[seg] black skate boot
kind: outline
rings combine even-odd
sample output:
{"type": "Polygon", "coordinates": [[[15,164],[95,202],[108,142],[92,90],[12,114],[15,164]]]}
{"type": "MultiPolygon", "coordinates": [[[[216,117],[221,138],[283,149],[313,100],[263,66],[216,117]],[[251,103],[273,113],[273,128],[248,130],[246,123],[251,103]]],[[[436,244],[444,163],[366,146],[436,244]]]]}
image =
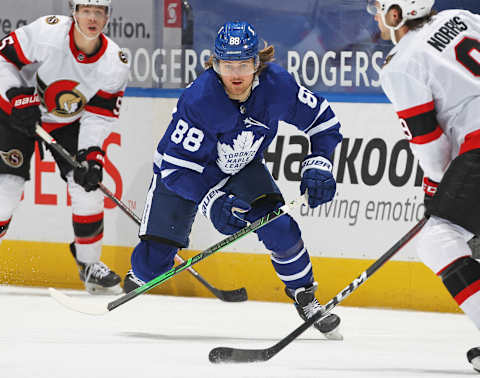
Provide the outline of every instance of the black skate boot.
{"type": "Polygon", "coordinates": [[[137,277],[134,273],[133,270],[130,269],[127,273],[124,279],[124,283],[123,292],[128,293],[144,285],[146,282],[137,277]]]}
{"type": "MultiPolygon", "coordinates": [[[[307,287],[302,287],[295,290],[286,287],[285,290],[287,296],[294,300],[294,304],[297,311],[301,318],[305,321],[310,318],[319,311],[324,311],[323,307],[314,296],[318,286],[317,282],[314,282],[313,284],[307,287]]],[[[329,314],[328,316],[314,323],[314,327],[320,331],[327,338],[333,340],[343,340],[343,337],[339,331],[340,319],[338,315],[334,314],[329,314]]]]}
{"type": "Polygon", "coordinates": [[[467,357],[468,361],[472,364],[474,370],[480,373],[480,347],[475,347],[470,349],[467,353],[467,357]]]}
{"type": "Polygon", "coordinates": [[[84,282],[86,290],[91,294],[98,295],[114,295],[119,294],[123,291],[120,286],[121,277],[111,270],[101,261],[91,264],[87,264],[77,261],[75,244],[71,242],[70,246],[70,250],[76,262],[79,269],[79,276],[81,281],[84,282]]]}

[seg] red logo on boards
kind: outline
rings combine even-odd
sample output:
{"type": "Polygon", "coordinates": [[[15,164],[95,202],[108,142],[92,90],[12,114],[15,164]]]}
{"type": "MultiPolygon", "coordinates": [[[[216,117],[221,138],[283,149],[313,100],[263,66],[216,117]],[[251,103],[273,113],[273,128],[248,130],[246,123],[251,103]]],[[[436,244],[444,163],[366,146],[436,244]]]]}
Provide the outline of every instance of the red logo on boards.
{"type": "Polygon", "coordinates": [[[164,0],[164,27],[169,28],[180,28],[182,23],[182,11],[181,0],[164,0]]]}

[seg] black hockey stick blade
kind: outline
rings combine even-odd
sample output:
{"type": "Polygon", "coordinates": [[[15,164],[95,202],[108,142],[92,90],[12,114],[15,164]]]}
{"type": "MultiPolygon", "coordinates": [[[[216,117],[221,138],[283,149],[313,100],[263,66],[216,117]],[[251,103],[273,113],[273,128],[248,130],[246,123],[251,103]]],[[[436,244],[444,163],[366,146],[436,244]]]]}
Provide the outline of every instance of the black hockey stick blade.
{"type": "MultiPolygon", "coordinates": [[[[246,289],[242,287],[242,288],[230,290],[224,290],[218,289],[213,286],[208,282],[195,270],[191,267],[186,269],[202,284],[216,297],[221,300],[227,302],[240,302],[247,301],[248,297],[246,289]]],[[[174,258],[181,263],[186,262],[177,254],[174,258]]]]}
{"type": "Polygon", "coordinates": [[[323,313],[318,312],[314,316],[303,323],[287,336],[271,347],[263,349],[243,349],[227,347],[218,347],[211,350],[209,354],[209,360],[213,363],[240,363],[263,362],[270,359],[294,340],[317,321],[327,316],[333,308],[335,306],[332,306],[323,313]]]}
{"type": "Polygon", "coordinates": [[[389,260],[421,230],[428,219],[422,218],[420,221],[386,252],[325,305],[323,312],[318,312],[273,346],[263,349],[242,349],[226,347],[218,347],[211,350],[209,354],[209,360],[213,363],[243,363],[267,361],[278,353],[293,341],[316,322],[327,316],[332,310],[332,309],[346,298],[361,285],[382,266],[389,260]]]}
{"type": "Polygon", "coordinates": [[[211,350],[209,354],[209,358],[210,362],[214,363],[237,362],[249,363],[253,362],[266,361],[273,357],[269,355],[270,349],[261,349],[257,350],[251,349],[240,349],[225,347],[218,347],[211,350]]]}
{"type": "Polygon", "coordinates": [[[238,289],[230,290],[220,290],[213,287],[210,290],[217,298],[225,302],[243,302],[248,300],[248,295],[246,289],[243,287],[238,289]]]}

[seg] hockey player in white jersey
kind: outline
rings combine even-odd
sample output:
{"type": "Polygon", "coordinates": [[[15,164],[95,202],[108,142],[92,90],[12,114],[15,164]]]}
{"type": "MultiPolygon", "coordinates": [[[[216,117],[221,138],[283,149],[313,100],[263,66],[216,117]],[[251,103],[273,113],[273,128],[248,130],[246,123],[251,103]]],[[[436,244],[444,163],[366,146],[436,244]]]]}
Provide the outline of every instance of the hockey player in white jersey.
{"type": "MultiPolygon", "coordinates": [[[[312,154],[306,157],[302,165],[301,193],[308,192],[308,205],[315,207],[332,199],[336,186],[332,171],[331,155],[341,139],[340,125],[327,100],[298,85],[286,70],[272,62],[275,49],[270,45],[259,52],[257,35],[252,25],[245,22],[230,22],[220,27],[215,42],[215,53],[208,62],[207,69],[183,93],[178,102],[170,124],[157,147],[152,184],[149,191],[140,230],[140,240],[132,254],[132,269],[124,279],[124,291],[130,292],[171,268],[177,249],[188,246],[191,228],[197,210],[201,211],[219,232],[229,235],[238,231],[251,222],[278,208],[285,200],[263,161],[263,153],[276,135],[279,121],[283,120],[309,135],[312,154]]],[[[305,319],[323,309],[315,297],[316,284],[308,251],[303,242],[298,224],[290,215],[286,214],[254,232],[271,255],[271,262],[279,278],[284,283],[287,296],[292,299],[301,317],[305,319]]],[[[341,338],[337,328],[340,322],[338,315],[331,314],[314,325],[329,338],[341,338]]]]}
{"type": "MultiPolygon", "coordinates": [[[[472,252],[466,241],[480,234],[480,202],[478,196],[480,192],[480,16],[464,10],[448,10],[437,13],[432,10],[435,0],[385,0],[369,2],[368,9],[375,17],[383,39],[392,41],[395,45],[388,55],[381,73],[382,87],[393,105],[412,151],[418,159],[424,172],[424,183],[426,214],[429,219],[417,239],[417,250],[420,258],[432,271],[440,277],[451,295],[468,317],[480,329],[480,263],[472,257],[472,252]]],[[[480,372],[480,348],[472,348],[466,355],[476,370],[480,372]]]]}
{"type": "Polygon", "coordinates": [[[9,34],[0,41],[0,239],[5,236],[15,209],[19,202],[26,182],[29,178],[30,162],[34,149],[37,122],[82,164],[82,169],[74,169],[53,150],[53,154],[63,179],[67,182],[72,201],[72,218],[75,241],[69,246],[78,266],[81,279],[90,293],[115,293],[120,291],[120,277],[100,261],[103,232],[103,209],[104,197],[97,184],[101,182],[104,157],[102,145],[114,126],[119,116],[121,101],[128,79],[129,65],[126,58],[117,45],[103,34],[111,9],[111,0],[72,0],[72,16],[45,16],[9,34]]]}

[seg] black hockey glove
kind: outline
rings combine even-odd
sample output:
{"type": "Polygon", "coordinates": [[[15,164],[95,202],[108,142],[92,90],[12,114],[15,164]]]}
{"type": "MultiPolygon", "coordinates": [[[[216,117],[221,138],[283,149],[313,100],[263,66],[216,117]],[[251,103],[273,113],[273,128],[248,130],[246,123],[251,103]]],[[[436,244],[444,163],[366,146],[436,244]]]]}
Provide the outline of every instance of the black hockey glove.
{"type": "Polygon", "coordinates": [[[96,146],[78,151],[76,159],[82,166],[74,169],[74,181],[83,187],[87,192],[95,190],[98,188],[98,184],[102,181],[103,175],[103,168],[105,152],[96,146]]]}
{"type": "Polygon", "coordinates": [[[32,138],[36,136],[36,124],[40,122],[41,116],[39,108],[40,103],[38,94],[35,94],[35,88],[31,87],[14,87],[6,90],[6,95],[12,105],[12,109],[9,123],[12,128],[32,138]]]}
{"type": "Polygon", "coordinates": [[[425,213],[425,217],[429,219],[430,215],[429,209],[431,205],[431,201],[437,190],[439,183],[432,180],[427,177],[424,177],[423,181],[424,199],[425,213]]]}

